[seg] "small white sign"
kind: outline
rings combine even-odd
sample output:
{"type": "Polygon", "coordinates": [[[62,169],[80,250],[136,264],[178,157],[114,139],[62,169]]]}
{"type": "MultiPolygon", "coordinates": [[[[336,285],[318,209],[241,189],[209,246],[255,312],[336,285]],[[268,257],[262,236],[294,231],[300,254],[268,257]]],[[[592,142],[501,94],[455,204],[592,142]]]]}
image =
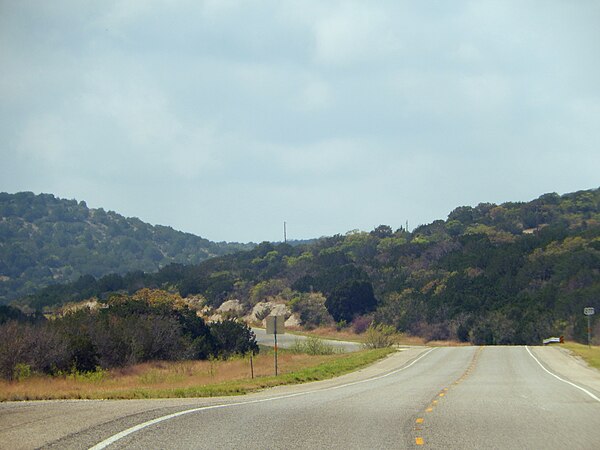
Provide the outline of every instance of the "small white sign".
{"type": "Polygon", "coordinates": [[[285,316],[268,316],[266,319],[266,334],[275,334],[275,330],[277,334],[285,334],[285,330],[284,326],[285,322],[285,316]]]}
{"type": "Polygon", "coordinates": [[[585,307],[584,310],[584,315],[589,316],[594,315],[595,313],[594,307],[585,307]]]}

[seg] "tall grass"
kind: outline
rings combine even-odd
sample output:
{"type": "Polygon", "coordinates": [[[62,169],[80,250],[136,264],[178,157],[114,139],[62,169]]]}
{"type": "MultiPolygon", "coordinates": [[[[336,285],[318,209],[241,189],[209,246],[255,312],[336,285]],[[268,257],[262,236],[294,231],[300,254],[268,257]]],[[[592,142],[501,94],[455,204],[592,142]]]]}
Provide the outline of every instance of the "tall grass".
{"type": "Polygon", "coordinates": [[[283,350],[279,352],[279,376],[274,377],[273,354],[268,352],[255,356],[253,360],[255,379],[250,378],[250,357],[238,357],[225,360],[169,362],[160,361],[140,364],[125,368],[108,371],[101,375],[65,374],[53,377],[34,374],[21,381],[0,381],[0,400],[85,399],[130,399],[188,397],[202,397],[243,394],[259,389],[284,384],[300,383],[334,377],[357,369],[372,363],[394,351],[390,349],[376,349],[347,354],[306,355],[283,350]]]}

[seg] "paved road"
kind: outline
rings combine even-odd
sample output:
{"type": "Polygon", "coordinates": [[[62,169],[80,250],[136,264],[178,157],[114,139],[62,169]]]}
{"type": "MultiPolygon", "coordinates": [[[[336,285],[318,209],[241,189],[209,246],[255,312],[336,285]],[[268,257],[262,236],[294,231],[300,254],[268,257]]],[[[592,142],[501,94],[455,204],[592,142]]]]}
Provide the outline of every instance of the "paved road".
{"type": "MultiPolygon", "coordinates": [[[[322,339],[324,343],[342,352],[353,352],[362,349],[362,345],[360,343],[345,341],[322,339]]],[[[297,341],[305,341],[307,337],[300,335],[286,333],[282,335],[280,333],[277,337],[278,341],[278,346],[281,348],[289,348],[297,341]]],[[[257,343],[268,346],[274,346],[274,335],[267,335],[265,329],[253,328],[253,330],[256,336],[257,343]]]]}
{"type": "Polygon", "coordinates": [[[49,444],[48,448],[88,448],[113,436],[111,448],[392,448],[458,448],[465,449],[510,448],[553,449],[600,448],[600,375],[569,368],[562,374],[550,366],[562,367],[560,358],[568,358],[557,349],[517,347],[460,347],[431,349],[411,348],[364,370],[333,380],[298,386],[286,386],[238,398],[125,402],[53,402],[0,404],[0,448],[31,448],[49,444]],[[166,420],[160,419],[169,413],[182,414],[166,420]],[[136,430],[129,428],[146,422],[136,430]],[[129,429],[124,436],[116,434],[129,429]]]}

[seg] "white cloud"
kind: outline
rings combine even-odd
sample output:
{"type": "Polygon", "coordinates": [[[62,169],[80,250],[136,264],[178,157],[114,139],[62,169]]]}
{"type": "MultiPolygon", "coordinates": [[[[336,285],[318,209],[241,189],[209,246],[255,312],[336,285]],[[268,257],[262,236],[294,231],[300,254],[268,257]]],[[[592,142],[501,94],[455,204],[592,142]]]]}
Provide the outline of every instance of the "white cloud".
{"type": "Polygon", "coordinates": [[[318,18],[315,24],[315,55],[318,62],[323,64],[348,65],[361,63],[386,57],[396,52],[401,46],[394,32],[393,24],[383,10],[376,8],[373,3],[342,3],[333,8],[323,17],[318,18]]]}
{"type": "Polygon", "coordinates": [[[110,130],[123,137],[130,159],[138,159],[140,164],[151,167],[155,170],[164,170],[172,172],[174,176],[193,178],[204,173],[217,165],[218,152],[220,143],[216,133],[214,123],[183,117],[174,110],[167,94],[158,86],[138,71],[132,70],[127,76],[116,78],[109,73],[95,71],[89,74],[85,92],[81,97],[81,110],[91,121],[99,120],[110,130]]]}
{"type": "Polygon", "coordinates": [[[314,79],[306,83],[306,84],[302,90],[299,102],[301,109],[309,112],[312,111],[316,111],[326,109],[332,105],[333,99],[333,95],[329,86],[327,83],[321,80],[316,80],[314,79]]]}
{"type": "Polygon", "coordinates": [[[464,95],[463,99],[468,102],[467,108],[473,111],[474,115],[486,111],[494,113],[507,107],[512,97],[510,82],[505,77],[495,74],[487,74],[485,75],[478,75],[466,76],[460,80],[460,86],[464,95]]]}
{"type": "Polygon", "coordinates": [[[17,146],[17,151],[28,160],[40,160],[49,165],[53,169],[61,167],[63,162],[67,161],[70,157],[68,144],[69,136],[68,128],[64,120],[53,115],[46,114],[33,117],[28,122],[22,129],[19,134],[17,146]]]}

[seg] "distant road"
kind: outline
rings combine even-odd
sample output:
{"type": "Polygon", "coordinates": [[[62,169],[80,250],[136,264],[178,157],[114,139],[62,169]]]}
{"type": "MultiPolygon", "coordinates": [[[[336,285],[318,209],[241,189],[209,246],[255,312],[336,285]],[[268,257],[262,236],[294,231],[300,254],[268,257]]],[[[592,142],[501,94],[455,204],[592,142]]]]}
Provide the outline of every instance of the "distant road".
{"type": "Polygon", "coordinates": [[[600,448],[600,375],[595,371],[586,371],[581,365],[566,363],[571,360],[557,348],[499,347],[457,347],[453,348],[412,348],[392,356],[366,369],[336,379],[296,386],[283,386],[243,397],[227,398],[174,400],[0,403],[0,448],[89,448],[100,443],[99,447],[143,449],[154,448],[210,449],[221,448],[328,448],[351,449],[397,448],[476,449],[585,449],[600,448]],[[566,373],[556,373],[552,366],[557,366],[566,373]]]}
{"type": "MultiPolygon", "coordinates": [[[[344,352],[351,352],[361,350],[363,346],[359,343],[347,341],[342,341],[322,339],[324,343],[334,348],[344,352]]],[[[278,346],[282,348],[289,348],[297,341],[304,341],[308,338],[305,336],[286,333],[282,335],[280,333],[277,337],[278,341],[278,346]]],[[[274,335],[267,335],[265,329],[253,328],[252,329],[256,336],[257,343],[268,346],[274,346],[274,335]]]]}

